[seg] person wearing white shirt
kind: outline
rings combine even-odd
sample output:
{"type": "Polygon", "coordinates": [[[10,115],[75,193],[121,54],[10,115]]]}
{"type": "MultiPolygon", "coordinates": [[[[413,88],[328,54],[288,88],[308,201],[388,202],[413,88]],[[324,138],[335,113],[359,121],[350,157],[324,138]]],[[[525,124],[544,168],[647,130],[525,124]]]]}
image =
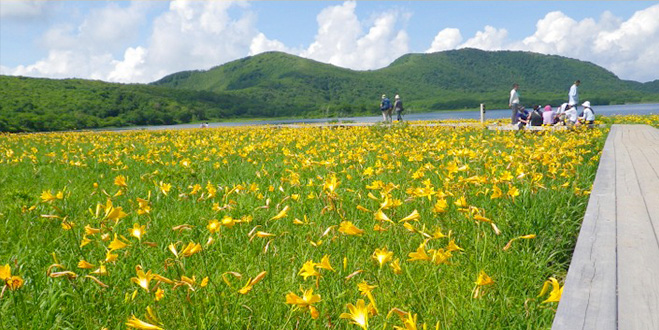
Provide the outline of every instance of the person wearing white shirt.
{"type": "Polygon", "coordinates": [[[577,107],[579,102],[578,87],[580,84],[580,80],[576,80],[569,90],[569,96],[568,94],[569,99],[568,104],[572,106],[577,110],[577,107]]]}
{"type": "Polygon", "coordinates": [[[518,122],[518,113],[519,109],[520,97],[518,91],[519,86],[517,83],[513,84],[513,88],[510,93],[509,106],[510,107],[512,111],[511,122],[512,125],[516,125],[518,122]]]}
{"type": "Polygon", "coordinates": [[[568,126],[571,127],[577,124],[578,118],[577,110],[574,106],[568,105],[568,107],[565,112],[566,120],[568,126]]]}
{"type": "Polygon", "coordinates": [[[594,126],[595,115],[594,117],[594,112],[591,107],[591,105],[589,101],[585,101],[582,105],[584,108],[583,114],[581,118],[590,129],[594,126]]]}

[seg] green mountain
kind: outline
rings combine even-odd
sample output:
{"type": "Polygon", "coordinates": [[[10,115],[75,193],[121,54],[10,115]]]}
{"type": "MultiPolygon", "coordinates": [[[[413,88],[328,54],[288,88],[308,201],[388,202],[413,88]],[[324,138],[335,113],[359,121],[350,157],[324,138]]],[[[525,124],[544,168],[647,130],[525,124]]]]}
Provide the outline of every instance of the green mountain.
{"type": "Polygon", "coordinates": [[[612,73],[591,63],[562,57],[525,52],[503,51],[492,52],[473,49],[462,49],[428,54],[410,54],[402,56],[387,67],[378,70],[366,71],[349,70],[278,52],[265,53],[231,62],[206,71],[186,71],[167,76],[153,83],[154,85],[210,92],[227,92],[233,95],[251,95],[269,103],[272,115],[289,115],[322,110],[329,106],[347,111],[369,111],[378,104],[381,94],[401,94],[407,106],[422,110],[473,108],[480,103],[487,103],[489,108],[506,107],[509,90],[514,82],[520,83],[523,102],[530,104],[546,103],[557,104],[567,99],[567,92],[574,80],[581,80],[580,92],[583,99],[587,99],[596,104],[659,101],[659,92],[649,84],[621,80],[612,73]]]}
{"type": "Polygon", "coordinates": [[[409,110],[422,111],[475,108],[482,102],[489,108],[506,108],[512,83],[517,82],[521,85],[520,93],[524,104],[559,104],[567,100],[567,91],[574,80],[581,79],[580,98],[596,104],[611,104],[659,101],[659,80],[647,83],[621,80],[612,73],[594,64],[563,57],[524,52],[502,51],[493,52],[470,49],[462,49],[428,54],[406,54],[385,68],[367,71],[350,70],[279,52],[265,53],[230,62],[206,71],[184,71],[167,76],[151,84],[119,84],[77,79],[60,80],[6,76],[0,76],[0,131],[11,132],[60,130],[114,126],[186,123],[192,121],[236,118],[293,116],[297,117],[365,115],[377,115],[380,94],[400,94],[409,110]]]}

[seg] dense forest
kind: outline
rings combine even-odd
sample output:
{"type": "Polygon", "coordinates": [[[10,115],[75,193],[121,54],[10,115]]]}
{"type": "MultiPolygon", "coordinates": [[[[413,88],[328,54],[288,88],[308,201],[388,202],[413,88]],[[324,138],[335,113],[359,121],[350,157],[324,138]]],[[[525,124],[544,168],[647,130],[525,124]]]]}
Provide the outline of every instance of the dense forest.
{"type": "Polygon", "coordinates": [[[612,73],[593,64],[563,57],[524,52],[500,51],[494,52],[471,49],[462,49],[428,54],[406,54],[384,69],[367,71],[354,71],[279,52],[265,53],[230,62],[206,71],[184,71],[167,76],[151,84],[119,84],[77,79],[56,80],[52,79],[0,76],[0,131],[9,132],[65,130],[114,126],[175,124],[195,121],[263,117],[302,117],[366,115],[378,114],[377,106],[381,94],[400,94],[406,102],[406,107],[417,112],[425,111],[475,108],[480,103],[486,103],[489,108],[505,108],[512,82],[520,83],[523,104],[559,104],[566,100],[568,88],[574,80],[581,79],[580,95],[595,104],[611,104],[653,102],[659,101],[659,80],[647,83],[620,80],[612,73]]]}

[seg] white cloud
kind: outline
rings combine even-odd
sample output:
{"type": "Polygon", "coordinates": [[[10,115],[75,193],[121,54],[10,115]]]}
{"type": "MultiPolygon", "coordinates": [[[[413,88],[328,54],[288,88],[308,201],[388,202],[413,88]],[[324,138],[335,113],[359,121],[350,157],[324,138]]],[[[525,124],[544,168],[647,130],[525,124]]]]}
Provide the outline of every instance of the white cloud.
{"type": "Polygon", "coordinates": [[[404,30],[396,30],[397,23],[409,16],[395,11],[386,12],[376,18],[365,35],[361,24],[355,12],[356,2],[352,1],[346,1],[342,5],[332,6],[325,9],[316,17],[319,27],[314,42],[305,50],[301,52],[300,56],[344,67],[355,69],[373,69],[383,67],[389,64],[395,59],[408,52],[409,37],[404,30]]]}
{"type": "Polygon", "coordinates": [[[459,43],[462,42],[463,38],[459,29],[453,28],[445,28],[438,33],[435,37],[430,47],[426,52],[427,53],[443,51],[452,49],[456,48],[459,43]]]}
{"type": "Polygon", "coordinates": [[[19,1],[0,1],[0,18],[6,19],[9,18],[32,18],[40,16],[44,13],[44,7],[48,5],[46,1],[34,1],[23,0],[19,1]]]}
{"type": "Polygon", "coordinates": [[[125,52],[123,61],[113,61],[114,66],[114,70],[111,71],[108,76],[108,80],[113,81],[120,81],[127,82],[144,80],[144,65],[146,61],[147,50],[142,47],[133,48],[129,47],[125,52]]]}
{"type": "Polygon", "coordinates": [[[272,51],[277,51],[291,53],[296,53],[287,47],[281,42],[277,40],[271,40],[266,37],[264,33],[260,33],[252,39],[249,50],[249,56],[254,55],[265,52],[272,51]]]}
{"type": "MultiPolygon", "coordinates": [[[[69,23],[52,26],[36,43],[48,50],[48,55],[35,63],[9,68],[5,66],[0,67],[2,74],[54,77],[79,77],[124,82],[149,82],[181,70],[205,69],[246,56],[268,51],[281,51],[348,68],[362,70],[382,68],[409,51],[409,36],[404,28],[412,14],[398,9],[373,14],[367,18],[361,18],[356,15],[357,1],[348,1],[332,5],[322,10],[317,16],[317,31],[313,42],[305,47],[291,48],[278,40],[269,39],[265,33],[256,29],[256,17],[246,1],[171,1],[168,9],[150,22],[150,10],[153,3],[134,1],[127,5],[113,2],[91,11],[77,23],[69,23]],[[148,27],[148,41],[137,45],[137,30],[148,27]]],[[[465,36],[457,28],[445,28],[438,32],[426,52],[433,52],[468,47],[490,50],[525,50],[548,54],[555,54],[592,62],[611,70],[622,78],[644,81],[658,79],[659,73],[659,4],[635,13],[630,19],[623,20],[606,11],[599,19],[589,18],[578,21],[559,11],[550,12],[537,22],[535,32],[520,40],[508,40],[508,30],[487,25],[471,37],[465,36]]],[[[45,14],[47,1],[1,1],[1,18],[32,17],[45,14]]]]}
{"type": "Polygon", "coordinates": [[[491,26],[485,26],[484,31],[478,31],[475,36],[469,39],[465,42],[456,48],[477,48],[485,50],[500,50],[504,48],[505,40],[508,33],[506,29],[497,29],[491,26]]]}
{"type": "Polygon", "coordinates": [[[438,33],[427,52],[468,47],[490,50],[520,50],[564,56],[594,63],[608,69],[623,79],[631,79],[641,81],[659,79],[659,18],[659,4],[634,13],[626,22],[606,11],[599,19],[588,18],[578,21],[559,11],[550,12],[537,22],[535,32],[521,41],[507,41],[507,30],[488,26],[463,43],[458,45],[461,35],[458,29],[444,29],[438,33]]]}

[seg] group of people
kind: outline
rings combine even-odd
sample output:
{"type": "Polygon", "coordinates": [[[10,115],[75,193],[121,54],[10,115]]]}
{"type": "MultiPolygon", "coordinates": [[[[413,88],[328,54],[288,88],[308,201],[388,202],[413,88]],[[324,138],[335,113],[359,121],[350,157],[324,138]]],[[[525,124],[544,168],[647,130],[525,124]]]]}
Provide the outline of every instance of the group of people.
{"type": "Polygon", "coordinates": [[[569,90],[568,97],[568,102],[564,103],[554,111],[551,105],[546,105],[543,110],[541,105],[534,106],[530,112],[520,105],[519,85],[515,83],[510,93],[509,105],[512,111],[511,124],[516,125],[520,128],[527,126],[537,126],[566,125],[570,127],[577,126],[584,124],[591,128],[593,127],[595,118],[594,112],[589,101],[582,103],[583,110],[581,114],[578,114],[579,97],[578,88],[580,81],[576,80],[569,90]]]}
{"type": "Polygon", "coordinates": [[[402,114],[404,110],[403,103],[399,95],[395,95],[394,102],[393,104],[387,96],[384,93],[381,98],[380,109],[382,113],[384,122],[387,123],[392,123],[392,114],[394,110],[397,115],[397,121],[403,121],[402,114]]]}

